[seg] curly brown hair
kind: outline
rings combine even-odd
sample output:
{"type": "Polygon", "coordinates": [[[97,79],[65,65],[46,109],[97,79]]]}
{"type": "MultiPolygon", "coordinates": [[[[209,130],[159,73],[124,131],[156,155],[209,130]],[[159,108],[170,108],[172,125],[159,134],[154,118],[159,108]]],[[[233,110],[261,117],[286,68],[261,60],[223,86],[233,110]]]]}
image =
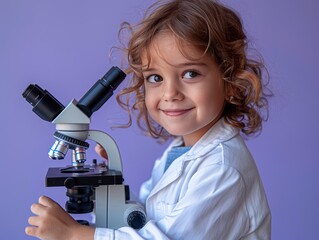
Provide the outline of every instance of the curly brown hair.
{"type": "Polygon", "coordinates": [[[221,71],[225,85],[225,104],[223,115],[226,122],[240,129],[244,134],[251,135],[261,131],[262,121],[268,119],[268,102],[267,98],[271,93],[266,93],[268,80],[268,73],[260,56],[248,57],[248,41],[239,15],[233,10],[215,0],[172,0],[170,1],[157,1],[148,8],[141,22],[133,27],[128,23],[123,23],[119,33],[129,29],[130,37],[127,46],[123,46],[129,66],[127,72],[132,75],[130,84],[117,95],[117,101],[129,114],[128,126],[132,125],[132,113],[137,111],[137,123],[140,128],[155,138],[166,139],[171,136],[163,128],[151,119],[146,108],[144,100],[144,79],[142,75],[142,66],[141,57],[144,52],[148,53],[148,49],[156,35],[162,31],[171,31],[179,41],[181,52],[183,43],[190,43],[202,50],[204,54],[210,54],[216,61],[221,71]],[[267,114],[262,115],[263,111],[267,114]]]}

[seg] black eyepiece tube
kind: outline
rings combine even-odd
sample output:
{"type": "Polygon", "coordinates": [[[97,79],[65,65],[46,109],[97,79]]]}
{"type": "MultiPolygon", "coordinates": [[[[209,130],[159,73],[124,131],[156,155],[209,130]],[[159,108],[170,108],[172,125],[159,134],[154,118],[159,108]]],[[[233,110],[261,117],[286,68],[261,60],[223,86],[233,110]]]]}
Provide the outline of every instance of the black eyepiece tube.
{"type": "Polygon", "coordinates": [[[57,99],[46,90],[43,90],[42,88],[35,84],[30,84],[23,93],[22,95],[33,107],[32,111],[34,112],[42,119],[50,122],[54,120],[57,115],[63,111],[64,107],[57,99]]]}
{"type": "Polygon", "coordinates": [[[113,66],[105,75],[92,86],[89,90],[80,100],[77,105],[85,114],[89,117],[103,105],[113,94],[113,92],[125,78],[126,74],[122,70],[117,67],[113,66]]]}

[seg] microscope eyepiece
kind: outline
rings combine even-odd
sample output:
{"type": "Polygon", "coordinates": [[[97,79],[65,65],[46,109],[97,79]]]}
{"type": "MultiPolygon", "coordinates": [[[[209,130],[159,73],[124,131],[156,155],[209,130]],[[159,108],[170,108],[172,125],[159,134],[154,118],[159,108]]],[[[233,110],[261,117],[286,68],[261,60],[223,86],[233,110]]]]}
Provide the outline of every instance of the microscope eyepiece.
{"type": "Polygon", "coordinates": [[[26,100],[28,102],[33,106],[33,112],[34,112],[43,120],[51,122],[59,113],[63,111],[64,107],[56,98],[47,91],[42,89],[42,88],[35,84],[30,84],[23,93],[22,95],[26,100]]]}
{"type": "Polygon", "coordinates": [[[126,74],[122,70],[117,67],[112,67],[101,79],[96,82],[80,100],[77,106],[89,117],[103,105],[113,94],[113,92],[125,78],[126,74]]]}
{"type": "Polygon", "coordinates": [[[125,79],[126,75],[122,70],[117,67],[112,67],[100,80],[103,85],[107,88],[109,87],[114,90],[119,86],[121,82],[125,79]]]}

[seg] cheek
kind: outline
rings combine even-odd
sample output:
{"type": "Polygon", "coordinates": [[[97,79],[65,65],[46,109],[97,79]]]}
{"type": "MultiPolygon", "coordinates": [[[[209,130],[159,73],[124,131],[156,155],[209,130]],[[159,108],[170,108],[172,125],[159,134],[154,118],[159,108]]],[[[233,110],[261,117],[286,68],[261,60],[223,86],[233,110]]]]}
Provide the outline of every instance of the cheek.
{"type": "Polygon", "coordinates": [[[150,94],[149,95],[146,91],[145,96],[145,105],[147,109],[148,112],[152,115],[154,111],[155,109],[156,111],[157,106],[156,99],[154,95],[150,94]]]}
{"type": "Polygon", "coordinates": [[[200,95],[199,93],[197,96],[197,102],[200,106],[204,106],[205,109],[215,112],[218,114],[222,109],[224,105],[224,90],[222,85],[220,86],[218,86],[214,85],[216,86],[211,86],[203,89],[205,89],[203,92],[202,90],[200,95]]]}

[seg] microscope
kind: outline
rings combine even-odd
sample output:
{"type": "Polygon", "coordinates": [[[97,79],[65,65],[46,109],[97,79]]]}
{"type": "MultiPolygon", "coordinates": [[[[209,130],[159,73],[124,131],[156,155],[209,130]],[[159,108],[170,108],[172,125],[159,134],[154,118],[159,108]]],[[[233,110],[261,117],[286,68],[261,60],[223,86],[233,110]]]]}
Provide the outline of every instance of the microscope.
{"type": "MultiPolygon", "coordinates": [[[[125,226],[129,226],[135,229],[139,229],[143,227],[146,221],[146,215],[143,207],[136,202],[130,201],[130,195],[129,186],[124,184],[122,172],[122,163],[120,154],[116,143],[111,136],[102,131],[94,130],[90,130],[90,117],[96,111],[112,96],[114,91],[125,78],[126,74],[122,70],[117,67],[113,67],[90,88],[78,102],[74,99],[65,107],[52,95],[47,91],[35,84],[30,84],[23,93],[22,95],[33,107],[33,111],[42,119],[56,124],[56,131],[54,134],[55,142],[49,151],[48,154],[51,159],[60,160],[64,159],[69,149],[72,150],[72,164],[59,168],[49,168],[46,177],[46,186],[49,187],[59,186],[66,187],[66,194],[69,199],[66,201],[65,208],[67,212],[74,214],[89,213],[95,210],[95,227],[109,228],[116,229],[125,226]],[[86,150],[90,147],[86,140],[91,140],[101,145],[107,151],[108,159],[106,165],[105,162],[99,163],[95,160],[89,165],[86,164],[86,150]]],[[[79,220],[80,223],[90,225],[88,222],[79,220]]]]}

